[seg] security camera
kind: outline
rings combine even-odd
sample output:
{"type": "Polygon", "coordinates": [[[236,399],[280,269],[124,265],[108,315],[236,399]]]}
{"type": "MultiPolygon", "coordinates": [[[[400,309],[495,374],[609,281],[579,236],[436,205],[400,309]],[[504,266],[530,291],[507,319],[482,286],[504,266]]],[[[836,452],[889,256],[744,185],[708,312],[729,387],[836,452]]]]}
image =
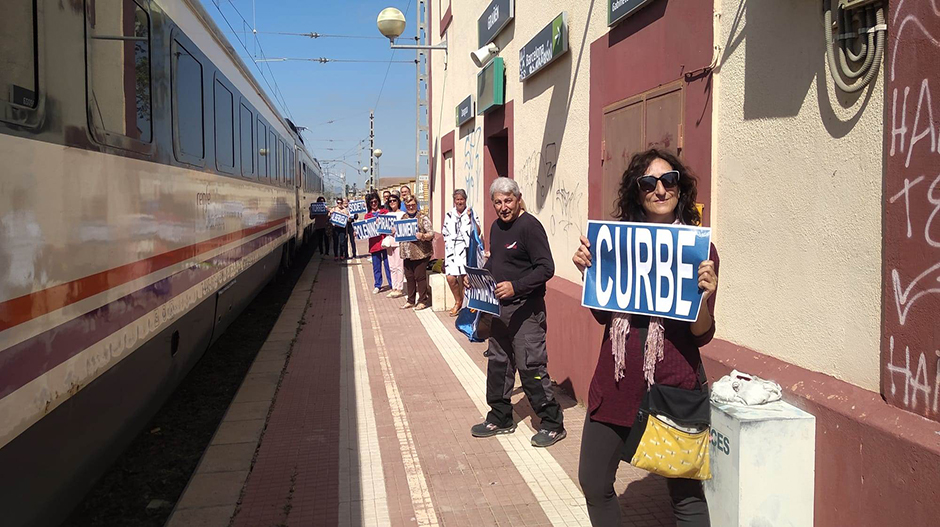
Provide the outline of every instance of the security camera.
{"type": "Polygon", "coordinates": [[[481,68],[496,56],[499,51],[498,47],[495,43],[491,43],[471,53],[471,57],[476,66],[481,68]]]}

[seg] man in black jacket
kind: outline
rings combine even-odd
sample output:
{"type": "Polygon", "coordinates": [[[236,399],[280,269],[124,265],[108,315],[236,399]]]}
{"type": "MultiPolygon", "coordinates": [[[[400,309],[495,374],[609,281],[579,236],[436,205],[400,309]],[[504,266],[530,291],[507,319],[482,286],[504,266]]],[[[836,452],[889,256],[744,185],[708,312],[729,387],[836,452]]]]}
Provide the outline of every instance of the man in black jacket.
{"type": "Polygon", "coordinates": [[[484,422],[473,426],[470,433],[477,438],[515,432],[516,427],[512,414],[511,394],[515,380],[515,371],[519,371],[523,389],[532,407],[541,419],[540,430],[531,439],[532,446],[549,447],[566,436],[561,408],[554,398],[547,367],[545,296],[545,284],[554,275],[554,265],[546,232],[537,218],[522,210],[520,188],[514,180],[500,176],[491,186],[490,193],[498,218],[491,226],[490,237],[491,256],[483,267],[491,272],[496,283],[495,293],[501,303],[500,316],[493,318],[487,353],[487,401],[491,408],[484,422]]]}

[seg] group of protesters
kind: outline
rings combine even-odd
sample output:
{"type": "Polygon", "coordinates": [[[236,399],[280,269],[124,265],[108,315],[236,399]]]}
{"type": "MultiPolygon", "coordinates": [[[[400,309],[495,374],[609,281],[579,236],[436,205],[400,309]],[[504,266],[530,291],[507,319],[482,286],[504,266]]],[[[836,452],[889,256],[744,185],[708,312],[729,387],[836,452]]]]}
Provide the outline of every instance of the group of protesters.
{"type": "MultiPolygon", "coordinates": [[[[695,390],[702,390],[700,347],[709,342],[715,333],[714,308],[718,282],[716,253],[713,245],[708,258],[699,265],[697,276],[703,304],[694,323],[663,319],[659,317],[592,310],[593,317],[604,326],[604,337],[589,391],[587,414],[581,436],[579,478],[593,526],[620,525],[620,508],[614,486],[617,470],[644,395],[652,384],[695,390]]],[[[562,409],[554,395],[554,387],[548,373],[546,286],[556,270],[546,232],[537,217],[526,212],[520,188],[512,178],[499,177],[492,184],[488,193],[497,217],[489,229],[485,268],[492,276],[501,314],[492,316],[488,338],[486,399],[490,409],[483,421],[470,429],[472,436],[482,438],[513,433],[517,428],[511,400],[517,370],[525,394],[541,425],[530,441],[534,447],[548,447],[567,437],[562,409]]],[[[702,219],[696,204],[696,179],[676,155],[653,149],[634,155],[621,180],[612,215],[622,221],[694,226],[702,219]]],[[[391,213],[419,220],[418,242],[387,243],[379,237],[370,241],[377,294],[382,288],[382,268],[386,269],[394,296],[402,296],[394,269],[401,263],[406,281],[407,308],[423,309],[428,306],[426,273],[435,234],[429,217],[419,209],[413,196],[403,196],[405,212],[398,210],[399,193],[391,193],[384,205],[375,193],[368,198],[369,215],[391,213]]],[[[454,207],[444,219],[445,271],[456,302],[451,314],[456,315],[463,305],[464,289],[472,286],[465,274],[470,236],[481,228],[463,190],[454,192],[454,207]]],[[[711,525],[701,480],[673,477],[666,480],[678,525],[699,527],[711,525]]],[[[589,240],[584,237],[571,260],[582,273],[593,264],[589,240]]]]}

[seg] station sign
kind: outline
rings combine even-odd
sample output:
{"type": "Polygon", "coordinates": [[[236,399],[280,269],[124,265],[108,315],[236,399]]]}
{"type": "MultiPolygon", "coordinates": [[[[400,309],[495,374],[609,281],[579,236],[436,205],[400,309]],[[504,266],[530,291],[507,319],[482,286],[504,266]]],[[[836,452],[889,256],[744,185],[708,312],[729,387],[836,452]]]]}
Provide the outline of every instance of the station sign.
{"type": "Polygon", "coordinates": [[[494,40],[499,33],[505,28],[514,17],[514,0],[493,0],[486,8],[481,16],[478,20],[478,28],[479,48],[485,46],[494,40]]]}
{"type": "Polygon", "coordinates": [[[569,47],[568,38],[568,21],[566,12],[562,12],[547,26],[542,30],[520,50],[520,82],[531,76],[568,51],[569,47]]]}
{"type": "Polygon", "coordinates": [[[477,114],[482,115],[500,106],[504,105],[505,101],[505,65],[502,57],[496,57],[478,74],[477,81],[477,114]]]}
{"type": "Polygon", "coordinates": [[[641,8],[653,0],[608,0],[608,26],[611,27],[638,11],[641,8]]]}
{"type": "Polygon", "coordinates": [[[473,110],[473,96],[471,94],[456,107],[456,126],[459,127],[473,119],[475,114],[473,110]]]}

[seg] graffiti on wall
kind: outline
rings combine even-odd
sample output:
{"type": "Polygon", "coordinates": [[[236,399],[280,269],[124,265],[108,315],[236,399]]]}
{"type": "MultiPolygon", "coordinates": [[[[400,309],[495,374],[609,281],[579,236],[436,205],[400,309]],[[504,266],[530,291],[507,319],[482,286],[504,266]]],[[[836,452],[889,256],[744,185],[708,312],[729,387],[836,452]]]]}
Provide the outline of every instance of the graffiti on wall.
{"type": "Polygon", "coordinates": [[[467,193],[471,207],[478,208],[483,205],[483,187],[483,162],[482,149],[483,145],[482,128],[477,127],[474,131],[468,134],[463,141],[463,166],[465,171],[464,178],[464,188],[467,193]]]}
{"type": "Polygon", "coordinates": [[[937,321],[940,310],[940,136],[940,72],[934,66],[940,59],[940,12],[932,2],[897,2],[890,17],[887,69],[886,114],[884,145],[887,153],[885,173],[883,294],[885,310],[882,344],[882,394],[888,402],[934,420],[940,420],[940,334],[937,321]]]}
{"type": "Polygon", "coordinates": [[[558,148],[556,142],[551,142],[544,145],[542,149],[531,153],[526,159],[518,176],[519,182],[527,207],[535,213],[541,212],[545,207],[554,179],[558,156],[558,148]]]}

